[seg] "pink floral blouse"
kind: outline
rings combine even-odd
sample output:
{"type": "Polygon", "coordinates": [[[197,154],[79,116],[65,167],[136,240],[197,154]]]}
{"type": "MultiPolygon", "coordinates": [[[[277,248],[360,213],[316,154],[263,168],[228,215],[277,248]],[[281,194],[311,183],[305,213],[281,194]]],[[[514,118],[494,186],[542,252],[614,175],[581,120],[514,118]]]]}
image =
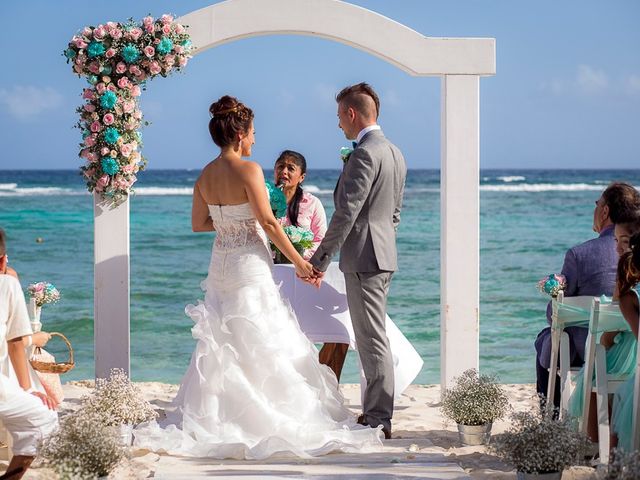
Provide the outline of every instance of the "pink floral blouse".
{"type": "MultiPolygon", "coordinates": [[[[311,230],[314,234],[313,247],[305,250],[303,257],[306,261],[314,254],[325,235],[327,228],[326,214],[323,206],[320,200],[313,195],[305,191],[299,204],[298,225],[303,228],[311,230]]],[[[291,225],[287,215],[283,220],[283,226],[291,225]]]]}

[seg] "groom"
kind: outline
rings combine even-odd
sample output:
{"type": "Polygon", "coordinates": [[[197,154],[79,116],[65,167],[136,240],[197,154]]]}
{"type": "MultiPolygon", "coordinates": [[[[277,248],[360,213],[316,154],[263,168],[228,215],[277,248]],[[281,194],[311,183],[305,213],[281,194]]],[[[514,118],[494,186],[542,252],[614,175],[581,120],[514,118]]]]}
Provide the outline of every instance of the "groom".
{"type": "Polygon", "coordinates": [[[358,423],[373,427],[381,425],[386,439],[391,438],[391,425],[394,391],[393,362],[385,327],[387,297],[392,274],[397,268],[396,231],[399,223],[406,172],[405,160],[399,149],[386,139],[377,122],[379,111],[379,99],[372,87],[364,82],[343,89],[337,96],[339,125],[347,139],[355,140],[354,149],[345,163],[334,192],[335,211],[324,238],[310,262],[314,267],[315,279],[310,281],[318,286],[333,257],[340,250],[340,268],[345,277],[348,304],[354,330],[358,351],[367,382],[363,404],[363,413],[358,419],[358,423]]]}

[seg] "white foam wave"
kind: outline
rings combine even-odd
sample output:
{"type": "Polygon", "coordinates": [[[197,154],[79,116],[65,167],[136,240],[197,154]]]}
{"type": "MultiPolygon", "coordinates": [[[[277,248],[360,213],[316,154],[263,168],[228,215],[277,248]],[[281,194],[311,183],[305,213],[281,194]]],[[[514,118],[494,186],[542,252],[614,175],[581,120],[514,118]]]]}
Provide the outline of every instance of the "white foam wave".
{"type": "Polygon", "coordinates": [[[515,176],[502,176],[496,178],[506,183],[523,181],[527,178],[523,176],[513,175],[515,176]]]}
{"type": "Polygon", "coordinates": [[[0,183],[0,190],[12,190],[16,188],[17,188],[17,183],[0,183]]]}
{"type": "Polygon", "coordinates": [[[480,191],[505,192],[539,192],[562,191],[602,191],[602,185],[596,185],[583,183],[567,184],[539,183],[541,184],[528,184],[506,185],[484,185],[480,186],[480,191]]]}
{"type": "Polygon", "coordinates": [[[318,187],[314,185],[304,185],[304,190],[312,194],[320,195],[327,194],[332,194],[334,190],[326,189],[321,189],[318,187]]]}
{"type": "Polygon", "coordinates": [[[162,196],[166,195],[181,196],[189,196],[193,194],[193,187],[139,187],[135,189],[135,194],[141,196],[162,196]]]}
{"type": "Polygon", "coordinates": [[[13,197],[36,196],[75,196],[89,193],[84,190],[76,190],[67,188],[51,187],[27,187],[25,188],[16,188],[4,190],[0,190],[0,197],[13,197]]]}

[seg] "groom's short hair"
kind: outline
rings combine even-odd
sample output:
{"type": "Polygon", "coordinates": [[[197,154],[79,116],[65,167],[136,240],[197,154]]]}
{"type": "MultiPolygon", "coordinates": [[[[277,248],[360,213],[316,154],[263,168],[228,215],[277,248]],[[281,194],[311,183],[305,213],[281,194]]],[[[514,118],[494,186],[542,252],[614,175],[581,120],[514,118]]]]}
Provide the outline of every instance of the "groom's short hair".
{"type": "Polygon", "coordinates": [[[339,92],[336,97],[337,103],[341,103],[346,106],[352,108],[362,115],[370,116],[369,105],[365,97],[370,97],[375,104],[376,109],[375,114],[376,120],[379,115],[380,107],[379,97],[371,86],[364,82],[358,84],[346,87],[339,92]]]}

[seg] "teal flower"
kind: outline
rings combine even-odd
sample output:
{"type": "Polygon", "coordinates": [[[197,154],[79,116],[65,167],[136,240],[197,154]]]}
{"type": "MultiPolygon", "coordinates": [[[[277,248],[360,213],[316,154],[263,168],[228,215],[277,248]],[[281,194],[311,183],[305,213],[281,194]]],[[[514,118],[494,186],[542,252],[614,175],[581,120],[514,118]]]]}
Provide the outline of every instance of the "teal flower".
{"type": "Polygon", "coordinates": [[[127,44],[122,50],[121,55],[125,62],[130,64],[135,63],[138,59],[140,55],[139,50],[132,44],[127,44]]]}
{"type": "Polygon", "coordinates": [[[112,127],[110,127],[104,130],[104,141],[109,144],[112,145],[116,143],[120,137],[120,135],[117,129],[112,127]]]}
{"type": "Polygon", "coordinates": [[[74,49],[70,48],[69,48],[65,50],[64,55],[65,55],[67,59],[72,59],[76,56],[76,52],[74,49]]]}
{"type": "Polygon", "coordinates": [[[340,155],[343,162],[345,164],[348,160],[353,151],[353,149],[349,147],[342,147],[340,150],[340,155]]]}
{"type": "Polygon", "coordinates": [[[105,50],[104,45],[100,42],[93,41],[88,45],[87,49],[87,53],[89,58],[93,58],[104,54],[105,50]]]}
{"type": "Polygon", "coordinates": [[[113,109],[117,102],[117,95],[113,92],[109,90],[108,89],[100,98],[100,104],[102,108],[109,109],[113,109]]]}
{"type": "Polygon", "coordinates": [[[91,75],[87,77],[88,82],[93,85],[95,85],[98,81],[98,77],[94,75],[91,75]]]}
{"type": "Polygon", "coordinates": [[[100,73],[107,75],[111,74],[113,68],[107,65],[105,67],[104,65],[102,72],[100,73]]]}
{"type": "Polygon", "coordinates": [[[158,45],[156,49],[159,53],[164,55],[170,53],[173,48],[173,43],[170,38],[164,37],[163,37],[158,45]]]}
{"type": "Polygon", "coordinates": [[[270,182],[267,181],[266,184],[267,190],[269,197],[271,208],[276,218],[281,218],[285,216],[287,211],[287,206],[286,199],[283,192],[278,188],[270,182]]]}
{"type": "Polygon", "coordinates": [[[186,48],[190,48],[192,45],[192,43],[190,39],[187,39],[182,42],[182,46],[186,48]]]}
{"type": "Polygon", "coordinates": [[[118,162],[114,159],[110,157],[103,157],[101,160],[102,171],[106,174],[111,175],[115,175],[120,169],[118,162]]]}
{"type": "Polygon", "coordinates": [[[86,129],[84,129],[82,134],[82,138],[85,139],[90,135],[90,131],[86,129]]]}

